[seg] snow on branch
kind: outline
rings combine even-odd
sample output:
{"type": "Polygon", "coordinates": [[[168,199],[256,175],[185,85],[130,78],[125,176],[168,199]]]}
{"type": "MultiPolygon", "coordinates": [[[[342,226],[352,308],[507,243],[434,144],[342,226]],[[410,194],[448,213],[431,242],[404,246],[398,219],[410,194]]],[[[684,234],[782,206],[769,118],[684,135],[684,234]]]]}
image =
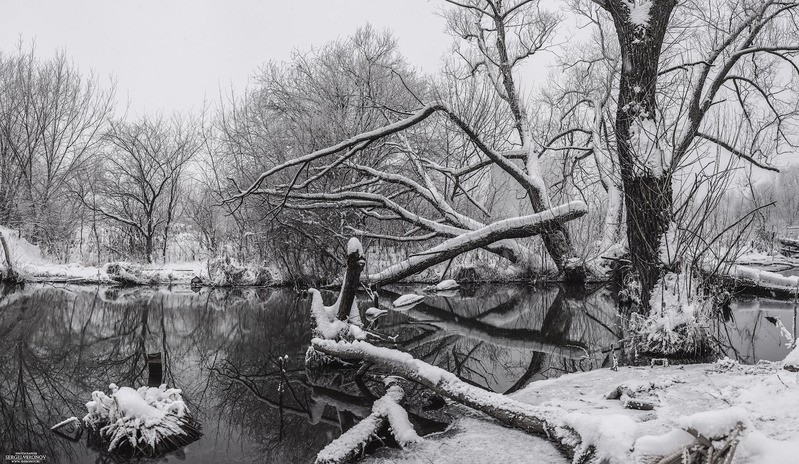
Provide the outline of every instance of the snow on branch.
{"type": "Polygon", "coordinates": [[[739,265],[732,265],[728,267],[718,268],[712,263],[705,263],[703,266],[703,271],[710,275],[714,275],[721,280],[730,282],[733,286],[744,287],[776,296],[791,298],[795,297],[799,291],[799,276],[784,276],[778,273],[762,270],[747,266],[739,265]]]}
{"type": "Polygon", "coordinates": [[[697,132],[696,136],[707,140],[717,145],[738,157],[745,160],[759,168],[775,172],[780,172],[778,168],[761,163],[745,153],[737,149],[728,143],[720,139],[701,132],[697,132]]]}
{"type": "Polygon", "coordinates": [[[484,247],[500,240],[527,237],[545,232],[552,225],[582,217],[587,211],[587,206],[582,201],[574,201],[569,203],[555,207],[541,213],[498,221],[476,230],[464,233],[446,241],[422,253],[415,255],[380,272],[369,276],[370,282],[378,285],[396,281],[414,274],[436,264],[453,258],[468,251],[484,247]]]}
{"type": "Polygon", "coordinates": [[[387,424],[392,434],[400,445],[404,446],[422,440],[413,428],[408,419],[407,413],[400,405],[405,395],[404,391],[396,382],[394,378],[386,378],[387,392],[373,404],[372,413],[325,447],[317,454],[316,464],[334,464],[350,462],[358,458],[362,453],[367,444],[375,438],[380,430],[387,424]]]}
{"type": "Polygon", "coordinates": [[[228,203],[240,200],[250,195],[257,194],[263,182],[271,176],[293,166],[302,165],[334,154],[342,150],[353,148],[368,141],[372,141],[384,138],[418,124],[437,112],[442,112],[462,130],[475,146],[491,160],[523,186],[532,198],[541,196],[540,186],[541,180],[532,178],[522,168],[487,145],[468,124],[444,103],[437,102],[429,104],[408,117],[379,128],[364,132],[339,143],[287,161],[262,173],[250,186],[225,200],[228,203]]]}

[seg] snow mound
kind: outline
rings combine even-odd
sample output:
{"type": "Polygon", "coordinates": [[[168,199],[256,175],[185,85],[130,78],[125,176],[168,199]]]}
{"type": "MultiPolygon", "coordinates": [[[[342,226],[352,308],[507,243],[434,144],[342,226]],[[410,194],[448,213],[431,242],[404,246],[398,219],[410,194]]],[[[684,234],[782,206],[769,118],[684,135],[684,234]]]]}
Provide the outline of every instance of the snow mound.
{"type": "Polygon", "coordinates": [[[635,420],[629,416],[617,414],[603,415],[593,415],[578,413],[571,413],[564,417],[563,424],[578,433],[582,440],[579,448],[575,454],[575,462],[579,462],[576,455],[587,452],[590,447],[594,447],[598,461],[612,463],[626,463],[630,461],[630,455],[638,433],[638,429],[635,420]]]}
{"type": "Polygon", "coordinates": [[[747,411],[742,407],[732,407],[727,409],[706,411],[686,416],[681,417],[676,421],[680,427],[685,430],[692,429],[706,437],[712,439],[718,439],[726,436],[740,423],[747,427],[749,423],[747,411]]]}
{"type": "Polygon", "coordinates": [[[786,357],[783,364],[784,369],[795,372],[799,372],[799,347],[792,350],[786,357]]]}
{"type": "MultiPolygon", "coordinates": [[[[20,235],[17,231],[1,226],[0,231],[4,236],[9,247],[9,251],[11,255],[12,263],[14,266],[26,264],[31,264],[38,265],[47,264],[38,245],[33,245],[20,235]]],[[[4,254],[0,259],[5,260],[4,254]]]]}
{"type": "Polygon", "coordinates": [[[327,340],[337,340],[341,338],[347,338],[357,340],[362,340],[366,338],[366,334],[363,330],[356,302],[354,301],[347,321],[339,320],[337,316],[339,305],[339,299],[332,306],[324,306],[321,294],[317,289],[310,288],[309,292],[312,298],[311,307],[311,315],[316,325],[314,330],[316,335],[327,340]]]}
{"type": "Polygon", "coordinates": [[[156,455],[171,447],[184,446],[200,437],[199,426],[190,415],[181,395],[181,389],[167,388],[165,384],[158,387],[142,387],[137,390],[129,387],[120,387],[110,383],[111,396],[99,391],[92,392],[92,400],[86,403],[88,413],[83,419],[83,423],[107,443],[109,452],[125,451],[129,447],[135,454],[156,455]]]}
{"type": "Polygon", "coordinates": [[[360,255],[358,256],[363,256],[364,254],[363,248],[361,242],[357,238],[353,237],[348,240],[347,246],[347,255],[352,254],[356,252],[360,255]]]}

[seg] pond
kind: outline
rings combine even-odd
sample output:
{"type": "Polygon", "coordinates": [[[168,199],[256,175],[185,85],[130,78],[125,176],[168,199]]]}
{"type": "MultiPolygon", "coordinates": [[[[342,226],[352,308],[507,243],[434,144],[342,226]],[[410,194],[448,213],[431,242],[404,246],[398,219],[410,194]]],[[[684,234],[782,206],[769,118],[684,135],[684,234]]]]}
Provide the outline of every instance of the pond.
{"type": "MultiPolygon", "coordinates": [[[[48,456],[50,462],[77,463],[117,462],[114,457],[87,447],[85,437],[72,441],[49,431],[51,426],[70,416],[82,417],[93,390],[107,390],[109,383],[137,386],[148,384],[147,353],[162,353],[164,382],[181,389],[190,409],[203,424],[203,438],[164,458],[197,463],[312,462],[318,451],[369,411],[370,401],[346,389],[341,377],[309,376],[303,364],[311,335],[308,297],[289,289],[230,289],[148,288],[126,289],[41,285],[1,288],[0,306],[0,456],[15,451],[32,451],[48,456]],[[278,359],[289,356],[282,374],[278,359]]],[[[622,336],[613,290],[602,287],[584,289],[558,286],[479,285],[450,297],[434,296],[407,311],[391,313],[379,320],[379,331],[390,335],[385,343],[396,345],[424,360],[451,371],[468,382],[500,392],[513,392],[536,380],[610,365],[612,349],[622,336]]],[[[751,299],[734,301],[729,319],[713,327],[720,344],[729,355],[746,362],[781,359],[787,352],[778,327],[764,316],[777,317],[791,332],[795,325],[794,305],[775,301],[751,299]]],[[[390,287],[380,291],[383,304],[418,287],[390,287]]],[[[418,412],[433,424],[443,423],[431,401],[418,412]]],[[[329,304],[336,296],[328,291],[324,297],[329,304]]]]}

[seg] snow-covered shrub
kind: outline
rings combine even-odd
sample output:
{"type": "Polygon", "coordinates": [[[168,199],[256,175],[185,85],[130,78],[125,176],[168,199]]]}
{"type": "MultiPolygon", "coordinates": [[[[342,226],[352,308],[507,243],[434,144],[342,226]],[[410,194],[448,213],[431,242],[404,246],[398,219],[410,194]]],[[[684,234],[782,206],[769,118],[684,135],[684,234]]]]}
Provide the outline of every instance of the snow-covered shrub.
{"type": "Polygon", "coordinates": [[[234,259],[227,255],[226,256],[210,259],[207,266],[210,286],[219,287],[257,285],[269,285],[273,283],[274,279],[271,271],[266,265],[244,265],[239,263],[234,259]]]}
{"type": "Polygon", "coordinates": [[[107,263],[104,269],[104,271],[110,278],[118,283],[125,285],[141,285],[149,283],[158,283],[155,280],[151,281],[144,276],[140,265],[122,262],[107,263]]]}
{"type": "Polygon", "coordinates": [[[705,353],[707,349],[709,319],[711,314],[712,301],[700,293],[698,279],[694,278],[689,271],[678,273],[667,273],[657,281],[650,300],[650,311],[648,317],[632,313],[630,321],[634,349],[640,352],[657,355],[692,355],[705,353]]]}
{"type": "Polygon", "coordinates": [[[165,384],[158,387],[142,387],[137,390],[129,387],[120,387],[110,383],[111,396],[99,391],[92,392],[92,400],[86,403],[88,413],[83,419],[83,424],[93,432],[97,434],[109,452],[138,455],[153,456],[165,453],[196,440],[200,437],[199,426],[190,415],[181,395],[181,389],[167,388],[165,384]]]}

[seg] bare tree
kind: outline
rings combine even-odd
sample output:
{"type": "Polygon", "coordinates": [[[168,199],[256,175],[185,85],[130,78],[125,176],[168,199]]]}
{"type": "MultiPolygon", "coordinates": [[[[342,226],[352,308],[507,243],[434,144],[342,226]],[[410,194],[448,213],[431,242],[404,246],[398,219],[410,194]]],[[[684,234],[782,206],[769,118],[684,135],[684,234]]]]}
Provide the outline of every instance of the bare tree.
{"type": "Polygon", "coordinates": [[[99,168],[96,180],[89,186],[80,186],[78,192],[87,207],[98,212],[113,223],[127,229],[137,238],[146,261],[153,263],[157,238],[163,240],[164,252],[182,194],[182,182],[186,181],[186,169],[189,162],[200,149],[200,139],[193,122],[176,116],[168,120],[162,117],[153,119],[144,118],[134,123],[114,122],[104,137],[107,154],[99,168]]]}
{"type": "MultiPolygon", "coordinates": [[[[332,55],[348,59],[333,60],[333,66],[317,76],[337,76],[335,92],[318,94],[342,97],[338,100],[345,108],[356,108],[364,114],[357,119],[368,123],[337,134],[340,140],[302,156],[289,156],[267,168],[228,202],[238,202],[251,195],[263,195],[275,202],[277,208],[311,211],[348,208],[369,219],[409,225],[402,233],[377,234],[355,229],[356,233],[385,241],[418,243],[437,238],[449,238],[485,228],[491,214],[472,193],[475,185],[462,182],[470,174],[495,167],[506,174],[500,181],[518,183],[535,211],[548,210],[550,202],[538,162],[539,151],[533,147],[527,115],[518,89],[513,79],[513,68],[545,45],[557,23],[556,18],[539,11],[536,2],[522,1],[511,5],[477,2],[457,6],[465,11],[451,16],[452,29],[466,41],[471,41],[482,62],[469,61],[469,80],[486,82],[505,107],[494,107],[508,115],[509,127],[487,133],[477,132],[486,114],[461,114],[462,103],[442,101],[444,93],[424,88],[397,55],[393,41],[377,40],[369,31],[356,34],[347,52],[332,55]],[[452,166],[452,152],[467,147],[468,162],[452,166]],[[467,32],[469,21],[480,23],[475,31],[467,32]],[[486,36],[497,35],[487,47],[486,36]],[[527,33],[531,28],[538,28],[535,34],[527,33]],[[404,98],[389,97],[398,93],[404,98]]],[[[551,256],[561,271],[575,270],[578,277],[582,274],[567,233],[558,219],[540,230],[551,256]]],[[[483,247],[513,261],[525,260],[528,250],[518,241],[502,238],[501,234],[483,247]]],[[[314,121],[309,118],[298,121],[297,128],[314,121]]],[[[303,69],[304,60],[296,68],[303,69]]]]}
{"type": "Polygon", "coordinates": [[[76,206],[72,197],[66,194],[69,190],[69,184],[89,160],[97,153],[105,121],[113,110],[114,91],[102,89],[98,79],[92,75],[84,77],[62,52],[45,61],[38,61],[33,50],[25,51],[21,47],[16,55],[0,57],[0,221],[20,227],[34,243],[43,241],[49,250],[67,253],[74,226],[71,218],[76,206]],[[65,244],[64,249],[54,249],[65,244]]]}
{"type": "MultiPolygon", "coordinates": [[[[731,159],[750,164],[759,170],[777,170],[770,163],[778,154],[795,149],[796,141],[786,129],[797,116],[795,81],[799,71],[794,62],[799,44],[789,31],[796,29],[796,2],[753,2],[747,1],[702,3],[667,0],[640,1],[610,0],[575,1],[569,5],[596,30],[590,45],[563,62],[563,69],[583,78],[562,85],[558,95],[581,138],[573,145],[598,152],[597,147],[602,146],[606,156],[597,159],[597,174],[617,176],[617,185],[622,189],[626,218],[627,239],[635,271],[642,285],[642,302],[648,307],[649,294],[663,267],[658,250],[670,225],[684,218],[690,222],[708,213],[707,208],[694,208],[686,215],[690,199],[673,188],[695,193],[709,186],[729,185],[721,177],[733,174],[736,166],[727,162],[731,159]],[[686,178],[700,172],[708,181],[700,187],[686,178]],[[614,27],[617,45],[607,38],[614,27]],[[613,126],[610,132],[605,126],[605,120],[613,126]]],[[[609,204],[613,205],[613,191],[608,189],[609,204]]]]}

